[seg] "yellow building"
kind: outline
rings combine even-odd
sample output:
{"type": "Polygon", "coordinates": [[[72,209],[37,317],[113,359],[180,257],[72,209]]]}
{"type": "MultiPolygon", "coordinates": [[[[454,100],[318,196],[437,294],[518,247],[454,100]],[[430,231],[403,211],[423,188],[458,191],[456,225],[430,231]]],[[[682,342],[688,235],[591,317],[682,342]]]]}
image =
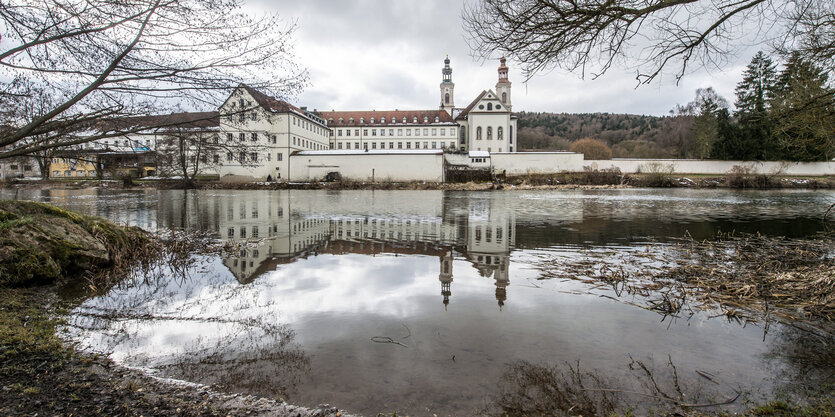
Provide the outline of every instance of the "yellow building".
{"type": "Polygon", "coordinates": [[[69,157],[53,157],[49,172],[49,178],[97,178],[95,161],[96,159],[95,155],[87,155],[89,156],[69,157]]]}

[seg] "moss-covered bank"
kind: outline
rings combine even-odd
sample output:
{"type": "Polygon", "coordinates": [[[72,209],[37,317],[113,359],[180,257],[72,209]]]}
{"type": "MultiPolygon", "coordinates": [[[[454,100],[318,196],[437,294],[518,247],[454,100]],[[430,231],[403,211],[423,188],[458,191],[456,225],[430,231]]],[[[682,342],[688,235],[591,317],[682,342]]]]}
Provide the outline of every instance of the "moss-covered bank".
{"type": "Polygon", "coordinates": [[[110,267],[123,262],[126,255],[136,253],[139,248],[153,243],[149,234],[136,227],[122,227],[104,219],[79,214],[46,204],[28,201],[0,201],[0,286],[13,287],[52,283],[61,279],[69,279],[110,267]]]}

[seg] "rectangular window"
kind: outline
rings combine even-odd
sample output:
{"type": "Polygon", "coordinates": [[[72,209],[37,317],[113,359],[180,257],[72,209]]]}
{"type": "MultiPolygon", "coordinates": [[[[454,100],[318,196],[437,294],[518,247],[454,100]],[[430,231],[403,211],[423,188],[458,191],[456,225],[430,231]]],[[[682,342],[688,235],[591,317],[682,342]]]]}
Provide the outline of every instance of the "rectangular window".
{"type": "Polygon", "coordinates": [[[420,136],[420,128],[416,128],[414,132],[415,136],[420,136]]]}
{"type": "Polygon", "coordinates": [[[213,163],[218,164],[220,156],[218,154],[214,154],[213,157],[213,163]]]}
{"type": "Polygon", "coordinates": [[[252,152],[251,155],[251,160],[254,162],[258,162],[258,153],[254,152],[252,152]]]}
{"type": "Polygon", "coordinates": [[[424,128],[423,130],[423,134],[424,136],[428,136],[429,132],[429,129],[428,128],[424,128]]]}
{"type": "Polygon", "coordinates": [[[231,133],[227,133],[227,140],[228,142],[232,142],[233,140],[233,134],[231,133]]]}
{"type": "Polygon", "coordinates": [[[441,136],[445,136],[446,129],[442,128],[440,130],[440,134],[441,136]]]}
{"type": "Polygon", "coordinates": [[[360,148],[359,143],[360,142],[355,142],[354,145],[354,149],[358,149],[360,148]]]}
{"type": "Polygon", "coordinates": [[[368,136],[368,129],[363,129],[363,136],[368,136]]]}
{"type": "Polygon", "coordinates": [[[428,148],[429,142],[423,142],[423,148],[426,149],[428,148]]]}
{"type": "Polygon", "coordinates": [[[406,129],[406,136],[411,136],[411,129],[406,129]]]}
{"type": "Polygon", "coordinates": [[[403,145],[403,142],[398,142],[397,145],[398,149],[402,149],[403,145]]]}
{"type": "Polygon", "coordinates": [[[245,142],[245,133],[241,132],[240,134],[239,132],[239,141],[243,142],[244,140],[245,142]]]}
{"type": "Polygon", "coordinates": [[[389,129],[388,133],[389,131],[389,136],[394,136],[394,129],[389,129]]]}
{"type": "Polygon", "coordinates": [[[411,149],[411,142],[406,142],[406,149],[411,149]]]}
{"type": "Polygon", "coordinates": [[[376,142],[372,142],[372,149],[377,149],[377,144],[376,142]]]}
{"type": "Polygon", "coordinates": [[[266,156],[267,154],[267,161],[271,161],[271,153],[267,153],[266,156]]]}
{"type": "Polygon", "coordinates": [[[403,135],[403,130],[404,129],[400,128],[398,129],[397,130],[398,136],[402,137],[403,135]]]}
{"type": "Polygon", "coordinates": [[[432,149],[436,149],[437,147],[437,142],[433,141],[431,147],[432,149]]]}
{"type": "Polygon", "coordinates": [[[389,149],[394,149],[394,142],[389,142],[389,149]]]}
{"type": "Polygon", "coordinates": [[[340,137],[343,135],[342,131],[343,133],[342,129],[338,129],[340,130],[337,130],[337,136],[341,136],[340,137]]]}
{"type": "Polygon", "coordinates": [[[385,136],[385,129],[380,129],[380,136],[385,136]]]}
{"type": "Polygon", "coordinates": [[[437,128],[432,128],[431,134],[433,135],[431,136],[436,136],[437,134],[437,128]]]}
{"type": "Polygon", "coordinates": [[[251,140],[254,142],[258,140],[258,134],[256,133],[252,133],[251,136],[251,140]]]}
{"type": "Polygon", "coordinates": [[[372,136],[377,136],[377,129],[372,129],[372,136]]]}
{"type": "Polygon", "coordinates": [[[279,161],[282,161],[283,159],[283,153],[277,153],[277,159],[275,160],[279,161]]]}
{"type": "Polygon", "coordinates": [[[342,142],[338,142],[337,144],[337,148],[339,149],[343,149],[343,144],[342,142]]]}
{"type": "Polygon", "coordinates": [[[227,161],[229,161],[229,162],[233,161],[233,156],[232,152],[228,152],[227,155],[227,161]]]}

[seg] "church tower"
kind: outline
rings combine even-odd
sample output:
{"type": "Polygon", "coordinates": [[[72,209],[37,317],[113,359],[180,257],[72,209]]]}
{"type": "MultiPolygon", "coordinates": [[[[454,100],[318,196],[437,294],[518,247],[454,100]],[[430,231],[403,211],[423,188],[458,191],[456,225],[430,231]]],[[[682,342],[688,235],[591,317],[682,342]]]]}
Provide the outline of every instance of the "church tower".
{"type": "Polygon", "coordinates": [[[508,68],[506,65],[506,59],[503,55],[500,59],[500,65],[498,68],[498,81],[495,87],[496,94],[508,111],[512,111],[511,92],[511,83],[508,78],[508,68]]]}
{"type": "Polygon", "coordinates": [[[445,251],[441,259],[441,270],[439,275],[439,279],[441,283],[441,294],[443,297],[443,301],[445,312],[449,303],[449,298],[451,295],[451,284],[453,280],[452,271],[452,266],[453,258],[452,251],[445,251]]]}
{"type": "Polygon", "coordinates": [[[452,81],[452,70],[450,66],[450,60],[447,54],[444,61],[445,65],[442,71],[442,82],[440,85],[440,90],[441,100],[440,109],[446,111],[447,111],[451,116],[454,108],[454,84],[452,81]]]}

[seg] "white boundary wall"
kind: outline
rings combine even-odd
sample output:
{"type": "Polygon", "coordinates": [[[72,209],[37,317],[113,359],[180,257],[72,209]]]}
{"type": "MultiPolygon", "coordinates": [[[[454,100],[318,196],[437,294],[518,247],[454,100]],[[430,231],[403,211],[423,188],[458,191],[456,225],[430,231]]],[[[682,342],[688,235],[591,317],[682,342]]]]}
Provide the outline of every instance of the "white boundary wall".
{"type": "Polygon", "coordinates": [[[320,181],[330,172],[339,172],[343,179],[384,182],[397,181],[417,181],[444,182],[444,156],[442,150],[382,151],[349,151],[304,151],[293,154],[290,158],[290,170],[289,175],[290,181],[320,181]]]}
{"type": "Polygon", "coordinates": [[[569,172],[582,171],[584,165],[589,165],[583,159],[583,154],[579,153],[565,152],[520,152],[518,153],[491,153],[490,158],[494,172],[499,174],[503,172],[508,175],[519,175],[528,174],[569,172]]]}
{"type": "Polygon", "coordinates": [[[701,160],[646,159],[645,159],[615,159],[611,160],[588,160],[582,161],[582,165],[596,169],[618,168],[624,173],[650,172],[654,169],[659,169],[668,172],[671,166],[673,173],[682,174],[692,174],[723,175],[728,173],[736,166],[743,168],[746,172],[754,174],[802,176],[820,176],[835,175],[835,162],[791,162],[769,161],[735,161],[701,160]]]}

